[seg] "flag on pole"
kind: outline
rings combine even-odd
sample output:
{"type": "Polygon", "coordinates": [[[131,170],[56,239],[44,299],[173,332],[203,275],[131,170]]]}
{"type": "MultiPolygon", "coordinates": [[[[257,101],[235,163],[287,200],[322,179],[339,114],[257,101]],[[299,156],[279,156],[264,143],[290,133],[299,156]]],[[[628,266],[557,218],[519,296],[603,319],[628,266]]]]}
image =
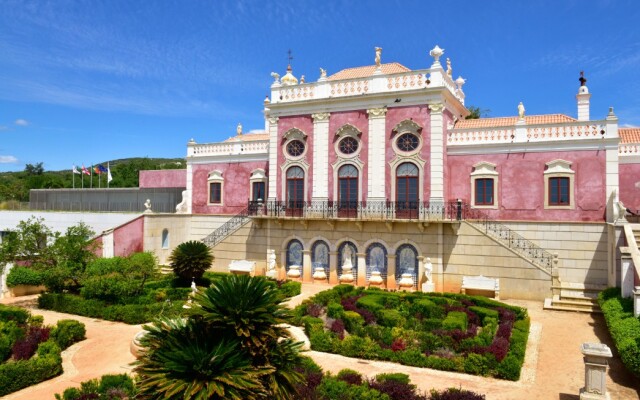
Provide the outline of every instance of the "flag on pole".
{"type": "Polygon", "coordinates": [[[82,166],[82,173],[86,175],[91,175],[90,171],[83,165],[82,166]]]}
{"type": "Polygon", "coordinates": [[[94,172],[98,175],[100,175],[102,172],[99,167],[100,166],[95,166],[94,168],[94,172]]]}
{"type": "Polygon", "coordinates": [[[112,181],[113,180],[112,175],[111,173],[109,164],[108,163],[107,170],[107,179],[108,183],[112,181]]]}
{"type": "Polygon", "coordinates": [[[97,169],[98,167],[101,173],[106,173],[108,172],[107,167],[106,169],[103,165],[99,165],[98,164],[97,169]]]}
{"type": "Polygon", "coordinates": [[[81,174],[81,173],[78,169],[76,165],[73,165],[73,166],[72,170],[73,174],[81,174]]]}

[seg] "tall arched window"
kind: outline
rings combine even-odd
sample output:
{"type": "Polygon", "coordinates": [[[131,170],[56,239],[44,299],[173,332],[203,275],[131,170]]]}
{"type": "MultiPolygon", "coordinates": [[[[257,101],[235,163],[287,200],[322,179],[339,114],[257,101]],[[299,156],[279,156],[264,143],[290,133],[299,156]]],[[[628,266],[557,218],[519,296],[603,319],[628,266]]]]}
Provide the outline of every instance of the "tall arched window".
{"type": "Polygon", "coordinates": [[[302,210],[304,199],[304,171],[299,166],[293,166],[287,170],[286,177],[286,196],[288,215],[300,215],[302,210]]]}
{"type": "Polygon", "coordinates": [[[353,267],[352,272],[355,280],[357,281],[357,247],[353,243],[349,241],[345,241],[339,246],[338,251],[338,264],[337,268],[338,276],[342,276],[342,267],[347,261],[349,258],[353,267]]]}
{"type": "Polygon", "coordinates": [[[414,246],[408,244],[404,244],[399,247],[396,252],[396,281],[399,281],[403,273],[408,273],[412,275],[414,284],[417,288],[418,276],[418,255],[417,251],[414,246]]]}
{"type": "Polygon", "coordinates": [[[289,242],[287,246],[286,260],[286,264],[285,268],[288,273],[290,266],[296,265],[300,266],[300,270],[302,274],[303,261],[303,257],[302,253],[303,247],[302,243],[298,239],[294,239],[289,242]]]}
{"type": "Polygon", "coordinates": [[[367,248],[366,255],[367,263],[366,267],[367,281],[368,283],[372,271],[376,270],[380,272],[383,279],[386,281],[387,275],[387,251],[385,247],[380,243],[373,243],[367,248]]]}
{"type": "Polygon", "coordinates": [[[328,277],[329,273],[330,260],[329,257],[329,246],[323,241],[319,240],[314,243],[312,247],[311,256],[312,260],[312,264],[314,272],[316,268],[322,267],[328,277]]]}
{"type": "Polygon", "coordinates": [[[396,170],[396,200],[397,218],[408,218],[412,219],[418,217],[419,199],[418,186],[419,171],[417,166],[411,163],[401,163],[396,170]]]}
{"type": "Polygon", "coordinates": [[[164,229],[162,232],[162,248],[164,249],[168,249],[169,247],[169,233],[168,229],[164,229]]]}
{"type": "Polygon", "coordinates": [[[338,205],[339,215],[342,217],[355,217],[356,215],[358,199],[358,169],[354,166],[349,164],[341,167],[338,171],[338,205]]]}

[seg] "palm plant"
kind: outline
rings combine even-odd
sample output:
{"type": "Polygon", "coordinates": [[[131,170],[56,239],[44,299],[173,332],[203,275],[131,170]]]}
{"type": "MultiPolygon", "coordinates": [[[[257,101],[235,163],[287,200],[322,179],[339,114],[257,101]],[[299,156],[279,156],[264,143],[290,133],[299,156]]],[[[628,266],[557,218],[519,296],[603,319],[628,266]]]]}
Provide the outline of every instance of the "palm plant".
{"type": "Polygon", "coordinates": [[[170,265],[177,276],[188,280],[193,279],[200,279],[206,270],[210,268],[214,258],[209,248],[205,243],[198,241],[187,241],[177,246],[172,252],[169,258],[170,265]]]}
{"type": "Polygon", "coordinates": [[[146,399],[192,399],[196,400],[213,399],[251,400],[265,398],[266,391],[261,378],[274,370],[270,366],[252,366],[250,357],[240,348],[238,341],[229,341],[212,327],[194,320],[170,320],[164,319],[144,328],[148,332],[140,342],[145,349],[134,370],[139,376],[139,397],[146,399]]]}

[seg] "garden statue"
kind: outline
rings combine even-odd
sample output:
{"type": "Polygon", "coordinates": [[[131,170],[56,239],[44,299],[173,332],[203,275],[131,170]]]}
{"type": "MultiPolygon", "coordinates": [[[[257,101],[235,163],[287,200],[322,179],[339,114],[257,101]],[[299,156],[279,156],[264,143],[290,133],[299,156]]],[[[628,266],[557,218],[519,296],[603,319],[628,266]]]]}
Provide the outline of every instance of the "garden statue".
{"type": "Polygon", "coordinates": [[[518,106],[518,114],[520,119],[524,119],[525,112],[525,108],[522,102],[520,102],[518,106]]]}
{"type": "Polygon", "coordinates": [[[338,279],[342,282],[351,282],[355,279],[352,273],[353,268],[352,255],[352,251],[350,246],[346,246],[343,252],[343,265],[341,266],[342,274],[338,279]]]}
{"type": "Polygon", "coordinates": [[[151,207],[151,203],[150,199],[146,199],[146,200],[144,204],[145,208],[145,213],[151,213],[152,211],[151,207]]]}
{"type": "Polygon", "coordinates": [[[236,130],[237,136],[238,136],[242,135],[243,131],[242,132],[243,128],[241,123],[238,123],[236,130]]]}
{"type": "Polygon", "coordinates": [[[323,79],[321,78],[325,78],[327,77],[327,73],[325,69],[321,68],[320,69],[320,78],[323,79]]]}
{"type": "Polygon", "coordinates": [[[375,47],[375,64],[377,68],[380,68],[381,66],[381,56],[382,48],[380,47],[375,47]]]}
{"type": "Polygon", "coordinates": [[[427,282],[431,282],[432,280],[432,274],[433,266],[429,257],[426,258],[425,269],[425,277],[427,282]]]}
{"type": "Polygon", "coordinates": [[[276,278],[276,257],[275,250],[273,249],[268,249],[267,254],[267,269],[266,276],[272,278],[276,278]]]}

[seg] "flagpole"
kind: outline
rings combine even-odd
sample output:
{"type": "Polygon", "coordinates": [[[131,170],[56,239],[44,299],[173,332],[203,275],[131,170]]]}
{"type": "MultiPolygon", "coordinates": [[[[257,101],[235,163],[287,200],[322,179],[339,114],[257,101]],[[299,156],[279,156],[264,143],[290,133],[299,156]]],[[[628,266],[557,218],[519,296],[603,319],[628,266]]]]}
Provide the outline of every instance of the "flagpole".
{"type": "Polygon", "coordinates": [[[90,169],[90,187],[92,190],[93,176],[93,164],[90,169]]]}
{"type": "Polygon", "coordinates": [[[109,178],[110,174],[110,164],[108,161],[108,165],[107,169],[108,173],[107,180],[107,188],[111,187],[110,186],[110,182],[109,178]]]}
{"type": "Polygon", "coordinates": [[[74,190],[75,188],[75,166],[74,164],[72,171],[72,180],[73,184],[72,185],[74,190]]]}

